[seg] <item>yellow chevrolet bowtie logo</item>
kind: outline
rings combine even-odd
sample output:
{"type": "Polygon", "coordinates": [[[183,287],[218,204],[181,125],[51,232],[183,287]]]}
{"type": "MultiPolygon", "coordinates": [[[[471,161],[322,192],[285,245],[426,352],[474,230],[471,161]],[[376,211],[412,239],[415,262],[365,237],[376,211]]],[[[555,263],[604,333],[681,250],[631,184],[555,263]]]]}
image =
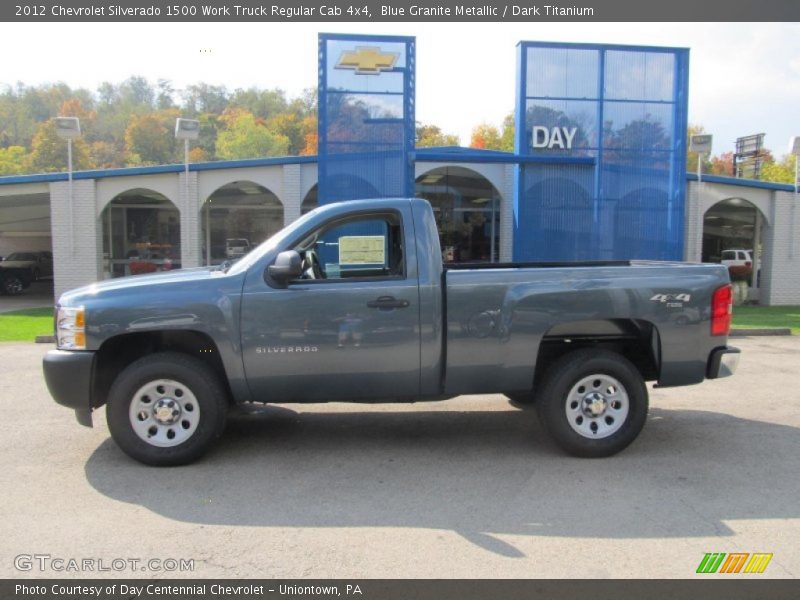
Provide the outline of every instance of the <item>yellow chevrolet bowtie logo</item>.
{"type": "Polygon", "coordinates": [[[356,47],[355,51],[344,51],[341,56],[335,68],[346,69],[353,69],[356,74],[367,74],[376,75],[383,71],[392,71],[398,58],[398,53],[382,52],[379,47],[365,46],[356,47]]]}

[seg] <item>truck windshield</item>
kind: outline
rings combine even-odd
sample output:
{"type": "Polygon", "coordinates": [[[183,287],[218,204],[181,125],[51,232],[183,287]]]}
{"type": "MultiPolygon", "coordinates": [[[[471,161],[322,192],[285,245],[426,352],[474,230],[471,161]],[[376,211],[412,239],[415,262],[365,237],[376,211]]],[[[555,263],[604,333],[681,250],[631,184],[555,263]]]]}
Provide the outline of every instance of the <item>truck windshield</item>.
{"type": "Polygon", "coordinates": [[[320,209],[315,210],[307,213],[263,242],[230,267],[228,272],[232,274],[237,274],[247,271],[251,266],[259,261],[263,256],[282,243],[285,239],[294,237],[298,231],[304,229],[306,224],[320,209]]]}

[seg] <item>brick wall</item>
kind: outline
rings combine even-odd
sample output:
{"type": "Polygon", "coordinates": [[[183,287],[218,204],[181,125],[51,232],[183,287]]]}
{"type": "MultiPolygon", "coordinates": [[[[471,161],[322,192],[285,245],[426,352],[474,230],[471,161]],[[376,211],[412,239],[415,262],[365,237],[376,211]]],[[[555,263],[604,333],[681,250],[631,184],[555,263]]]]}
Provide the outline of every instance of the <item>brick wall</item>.
{"type": "Polygon", "coordinates": [[[200,211],[201,207],[198,192],[198,172],[189,172],[188,185],[186,175],[182,172],[178,177],[179,181],[177,206],[180,212],[181,263],[182,268],[198,267],[205,262],[201,260],[201,230],[200,211]]]}
{"type": "Polygon", "coordinates": [[[515,178],[514,174],[516,166],[508,163],[505,167],[504,179],[502,188],[498,190],[502,197],[500,205],[500,219],[499,234],[500,238],[499,243],[500,262],[511,262],[513,259],[513,237],[514,233],[513,220],[513,208],[515,178]]]}
{"type": "Polygon", "coordinates": [[[54,285],[56,298],[67,290],[92,283],[102,278],[102,231],[95,213],[96,208],[95,180],[74,180],[72,184],[72,201],[70,202],[70,182],[56,182],[50,184],[52,239],[54,262],[54,285]]]}
{"type": "Polygon", "coordinates": [[[762,304],[775,305],[800,304],[800,222],[800,207],[794,194],[790,192],[775,191],[773,203],[772,230],[766,235],[763,243],[765,259],[765,263],[762,269],[762,297],[762,304]]]}
{"type": "Polygon", "coordinates": [[[301,207],[303,199],[302,195],[302,173],[300,164],[283,165],[283,193],[281,199],[284,211],[284,223],[286,226],[301,216],[301,207]]]}

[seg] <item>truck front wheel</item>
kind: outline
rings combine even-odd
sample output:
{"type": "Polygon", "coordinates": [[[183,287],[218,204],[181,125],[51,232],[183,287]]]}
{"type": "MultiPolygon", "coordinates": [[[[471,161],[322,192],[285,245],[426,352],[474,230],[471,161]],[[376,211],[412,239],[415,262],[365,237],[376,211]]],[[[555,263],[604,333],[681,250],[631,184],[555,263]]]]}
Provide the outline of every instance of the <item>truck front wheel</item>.
{"type": "Polygon", "coordinates": [[[228,402],[226,394],[216,375],[202,362],[188,355],[172,352],[160,352],[137,360],[122,371],[112,385],[107,406],[107,421],[113,439],[126,454],[143,463],[155,466],[170,466],[190,463],[204,454],[224,430],[228,402]]]}
{"type": "Polygon", "coordinates": [[[572,455],[591,458],[611,456],[626,448],[638,435],[644,426],[648,409],[648,392],[643,378],[634,365],[623,356],[606,350],[585,349],[572,352],[560,358],[545,373],[542,384],[537,387],[537,409],[543,425],[562,448],[572,455]]]}

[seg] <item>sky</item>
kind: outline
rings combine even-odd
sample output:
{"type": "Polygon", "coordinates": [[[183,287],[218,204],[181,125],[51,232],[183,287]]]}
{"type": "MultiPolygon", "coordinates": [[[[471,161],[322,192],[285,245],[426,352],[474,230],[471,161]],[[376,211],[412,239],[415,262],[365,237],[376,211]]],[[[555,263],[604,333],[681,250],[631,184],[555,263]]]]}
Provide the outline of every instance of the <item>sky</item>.
{"type": "Polygon", "coordinates": [[[235,89],[240,87],[283,88],[290,97],[316,85],[317,35],[320,31],[417,36],[417,121],[439,125],[447,133],[459,134],[462,145],[468,145],[472,128],[483,121],[499,126],[504,116],[514,108],[516,43],[521,40],[612,43],[690,47],[689,123],[702,124],[714,137],[713,155],[733,150],[735,137],[766,132],[766,145],[778,158],[787,152],[790,136],[800,135],[800,23],[626,23],[572,24],[550,23],[287,23],[25,23],[0,25],[0,56],[7,57],[0,64],[0,84],[23,82],[29,85],[60,81],[93,90],[104,80],[117,83],[135,74],[151,80],[169,79],[177,89],[199,81],[235,89]]]}

